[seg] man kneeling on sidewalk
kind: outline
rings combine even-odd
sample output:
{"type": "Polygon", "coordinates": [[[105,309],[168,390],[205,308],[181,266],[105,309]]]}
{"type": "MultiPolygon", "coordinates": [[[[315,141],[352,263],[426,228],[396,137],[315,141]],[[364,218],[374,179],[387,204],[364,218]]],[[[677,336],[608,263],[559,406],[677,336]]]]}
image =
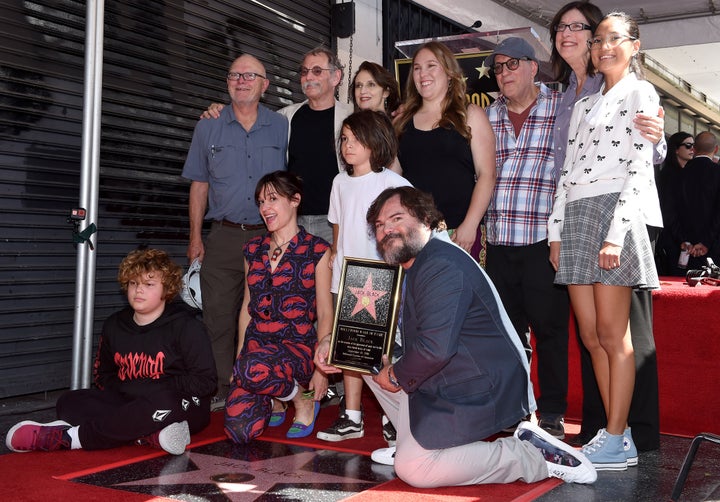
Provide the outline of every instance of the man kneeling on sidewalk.
{"type": "MultiPolygon", "coordinates": [[[[394,456],[395,471],[399,478],[411,485],[423,488],[487,483],[534,482],[550,477],[560,478],[568,482],[593,483],[597,476],[592,464],[578,451],[529,422],[522,422],[513,436],[489,442],[483,440],[520,420],[536,409],[527,359],[521,344],[492,284],[478,264],[464,251],[449,240],[446,232],[440,229],[442,218],[430,195],[410,187],[385,189],[372,204],[367,215],[368,224],[375,234],[379,252],[387,263],[405,268],[401,337],[402,355],[393,365],[383,356],[384,366],[377,375],[364,377],[397,430],[396,450],[386,449],[386,456],[394,456]]],[[[328,365],[329,336],[318,345],[314,362],[325,372],[341,371],[328,365]]]]}

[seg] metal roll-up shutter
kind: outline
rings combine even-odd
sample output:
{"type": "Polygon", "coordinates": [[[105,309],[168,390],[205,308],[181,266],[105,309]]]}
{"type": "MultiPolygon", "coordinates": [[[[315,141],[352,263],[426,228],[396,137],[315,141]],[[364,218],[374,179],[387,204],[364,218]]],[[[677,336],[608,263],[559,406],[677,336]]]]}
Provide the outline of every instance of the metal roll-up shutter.
{"type": "MultiPolygon", "coordinates": [[[[297,72],[303,53],[319,45],[330,46],[330,2],[309,0],[249,2],[240,1],[105,1],[103,94],[98,235],[94,334],[97,338],[105,317],[127,304],[115,279],[119,262],[129,251],[141,245],[166,249],[184,266],[188,227],[187,204],[189,184],[180,175],[197,117],[210,102],[228,102],[224,75],[231,60],[242,53],[250,53],[262,59],[272,80],[263,102],[274,109],[302,99],[297,72]]],[[[76,258],[68,216],[79,199],[84,63],[85,1],[39,0],[32,2],[0,0],[4,20],[0,38],[0,247],[0,398],[68,387],[70,380],[76,258]]]]}

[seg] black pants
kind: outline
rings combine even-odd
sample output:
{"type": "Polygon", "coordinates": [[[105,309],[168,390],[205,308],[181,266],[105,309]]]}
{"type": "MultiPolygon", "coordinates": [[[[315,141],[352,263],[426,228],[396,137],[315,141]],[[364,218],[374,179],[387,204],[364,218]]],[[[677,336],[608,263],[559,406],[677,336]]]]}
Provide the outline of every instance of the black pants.
{"type": "MultiPolygon", "coordinates": [[[[657,360],[652,327],[653,309],[651,292],[637,290],[632,296],[630,314],[631,338],[634,350],[636,369],[635,386],[628,419],[634,441],[638,450],[645,451],[659,448],[659,406],[657,360]]],[[[580,340],[581,364],[583,395],[582,426],[580,434],[584,441],[589,440],[601,428],[606,426],[607,420],[596,380],[589,353],[580,340]]]]}
{"type": "Polygon", "coordinates": [[[568,342],[569,300],[566,288],[554,285],[555,273],[549,261],[549,250],[547,240],[526,246],[501,246],[487,245],[487,262],[486,271],[496,287],[507,313],[525,348],[529,360],[532,353],[529,336],[529,327],[535,337],[539,388],[538,409],[540,415],[564,415],[567,407],[568,377],[568,342]]]}
{"type": "Polygon", "coordinates": [[[83,449],[92,450],[112,448],[124,445],[137,439],[151,434],[175,422],[187,420],[191,434],[199,432],[207,426],[210,420],[209,397],[197,399],[190,395],[174,391],[161,391],[138,397],[129,397],[113,391],[94,389],[83,389],[66,392],[57,400],[56,409],[58,418],[79,427],[79,438],[83,449]]]}

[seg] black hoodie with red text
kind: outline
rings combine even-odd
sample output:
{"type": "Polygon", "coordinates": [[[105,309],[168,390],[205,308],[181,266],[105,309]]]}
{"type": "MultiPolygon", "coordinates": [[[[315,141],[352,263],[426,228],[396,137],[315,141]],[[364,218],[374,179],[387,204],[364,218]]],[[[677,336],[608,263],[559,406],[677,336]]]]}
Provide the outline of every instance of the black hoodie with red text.
{"type": "Polygon", "coordinates": [[[210,341],[203,324],[183,303],[168,303],[160,317],[148,325],[140,326],[133,319],[134,311],[130,306],[111,315],[104,323],[94,367],[94,377],[97,388],[119,392],[129,397],[146,395],[163,390],[173,390],[199,397],[211,396],[215,391],[217,380],[215,363],[210,341]]]}

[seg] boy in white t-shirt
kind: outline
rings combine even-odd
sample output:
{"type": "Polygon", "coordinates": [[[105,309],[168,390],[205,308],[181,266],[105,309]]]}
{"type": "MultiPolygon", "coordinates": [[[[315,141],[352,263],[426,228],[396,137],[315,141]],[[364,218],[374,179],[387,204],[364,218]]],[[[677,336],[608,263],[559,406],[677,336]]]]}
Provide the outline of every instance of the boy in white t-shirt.
{"type": "MultiPolygon", "coordinates": [[[[331,192],[328,219],[333,226],[333,240],[331,250],[331,262],[333,270],[331,288],[333,294],[337,296],[344,258],[348,257],[380,260],[374,237],[368,234],[366,214],[373,200],[386,188],[411,185],[405,178],[385,167],[393,164],[397,154],[398,146],[397,139],[390,120],[385,113],[368,110],[361,110],[351,115],[344,120],[338,142],[346,169],[335,177],[331,192]]],[[[364,434],[361,404],[362,379],[360,373],[343,370],[343,380],[345,395],[338,419],[328,428],[317,433],[317,439],[329,441],[340,441],[353,438],[361,438],[364,434]]]]}

